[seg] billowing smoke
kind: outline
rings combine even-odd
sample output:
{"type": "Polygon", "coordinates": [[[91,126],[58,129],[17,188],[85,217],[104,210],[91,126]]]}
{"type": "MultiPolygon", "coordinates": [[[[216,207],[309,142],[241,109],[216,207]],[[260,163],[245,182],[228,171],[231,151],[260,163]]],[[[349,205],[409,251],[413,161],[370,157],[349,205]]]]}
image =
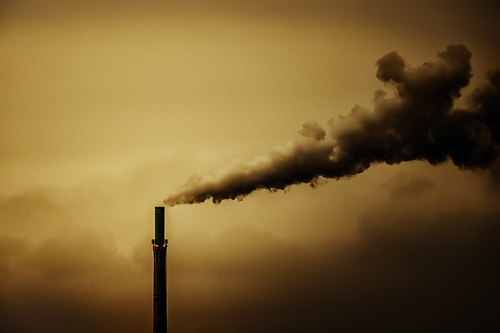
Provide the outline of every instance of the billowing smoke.
{"type": "Polygon", "coordinates": [[[409,67],[398,53],[392,52],[377,60],[377,78],[394,88],[394,95],[390,97],[382,90],[375,91],[373,111],[355,105],[349,114],[330,122],[329,134],[315,121],[306,122],[293,140],[281,147],[274,147],[266,154],[245,162],[236,161],[219,171],[206,176],[192,176],[178,192],[163,201],[168,205],[199,203],[211,198],[215,204],[225,199],[241,199],[256,189],[282,190],[293,184],[308,183],[315,186],[320,178],[339,178],[358,174],[377,163],[393,164],[415,160],[426,160],[432,164],[438,164],[450,159],[458,167],[467,169],[490,168],[497,162],[500,150],[500,70],[488,72],[486,83],[474,90],[466,100],[466,108],[454,108],[454,101],[461,96],[460,90],[467,86],[472,75],[471,52],[464,45],[451,45],[438,54],[438,61],[425,63],[417,67],[409,67]]]}

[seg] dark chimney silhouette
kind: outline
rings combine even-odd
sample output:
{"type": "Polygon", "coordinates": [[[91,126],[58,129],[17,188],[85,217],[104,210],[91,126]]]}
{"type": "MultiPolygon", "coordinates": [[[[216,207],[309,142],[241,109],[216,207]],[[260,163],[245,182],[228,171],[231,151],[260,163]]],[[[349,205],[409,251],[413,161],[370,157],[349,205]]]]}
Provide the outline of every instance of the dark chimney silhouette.
{"type": "Polygon", "coordinates": [[[167,304],[166,257],[168,240],[165,237],[165,207],[155,207],[155,237],[152,241],[153,246],[154,268],[153,299],[153,332],[167,333],[167,304]]]}

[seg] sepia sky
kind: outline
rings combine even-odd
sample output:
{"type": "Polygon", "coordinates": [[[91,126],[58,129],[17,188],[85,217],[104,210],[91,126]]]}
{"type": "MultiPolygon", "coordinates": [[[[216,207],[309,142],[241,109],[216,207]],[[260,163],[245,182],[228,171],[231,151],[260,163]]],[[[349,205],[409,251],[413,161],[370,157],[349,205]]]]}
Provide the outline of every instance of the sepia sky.
{"type": "Polygon", "coordinates": [[[146,332],[152,330],[152,250],[154,207],[177,195],[184,198],[195,189],[198,200],[170,201],[176,206],[167,208],[169,333],[319,332],[471,332],[499,326],[495,304],[500,296],[498,260],[500,236],[499,73],[487,71],[500,68],[499,5],[492,0],[465,1],[205,0],[161,1],[115,0],[0,0],[0,332],[146,332]],[[435,119],[418,103],[429,98],[453,109],[429,140],[448,144],[437,156],[433,145],[407,145],[385,159],[388,150],[401,140],[379,142],[378,132],[412,139],[423,119],[435,119]],[[324,136],[348,161],[345,173],[317,172],[313,189],[303,169],[266,167],[299,160],[310,170],[308,147],[322,149],[324,136]],[[235,198],[234,190],[258,189],[242,200],[204,201],[222,194],[235,198]],[[401,107],[413,115],[390,127],[392,111],[401,107]],[[264,179],[265,186],[249,186],[249,179],[264,179]],[[252,170],[262,170],[266,177],[250,177],[252,170]],[[399,77],[402,56],[406,77],[399,77]],[[285,187],[281,177],[295,185],[285,187]]]}

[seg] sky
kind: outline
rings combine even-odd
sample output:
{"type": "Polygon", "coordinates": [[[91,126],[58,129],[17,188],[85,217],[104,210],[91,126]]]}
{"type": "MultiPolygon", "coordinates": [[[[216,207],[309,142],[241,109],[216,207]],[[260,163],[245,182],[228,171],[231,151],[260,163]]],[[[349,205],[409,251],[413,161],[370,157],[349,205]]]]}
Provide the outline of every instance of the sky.
{"type": "Polygon", "coordinates": [[[169,333],[292,332],[472,332],[500,326],[495,305],[499,298],[500,184],[500,97],[499,5],[493,1],[409,1],[245,0],[123,1],[1,0],[0,9],[0,332],[144,332],[152,329],[152,245],[155,206],[167,205],[169,333]]]}

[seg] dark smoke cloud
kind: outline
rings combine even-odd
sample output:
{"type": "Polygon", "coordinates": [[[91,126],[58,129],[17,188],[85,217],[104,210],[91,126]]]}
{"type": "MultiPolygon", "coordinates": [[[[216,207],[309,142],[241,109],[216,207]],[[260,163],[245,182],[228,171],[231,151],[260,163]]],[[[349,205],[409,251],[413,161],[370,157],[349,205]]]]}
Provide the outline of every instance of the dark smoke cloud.
{"type": "Polygon", "coordinates": [[[471,52],[464,45],[451,45],[438,54],[438,59],[433,62],[427,62],[417,67],[410,67],[398,53],[392,52],[377,60],[377,78],[394,89],[394,96],[390,97],[384,90],[375,91],[373,111],[356,105],[350,113],[330,123],[331,131],[329,137],[319,124],[313,121],[305,123],[297,136],[283,147],[274,147],[267,154],[246,162],[235,162],[220,171],[207,176],[192,176],[180,190],[164,201],[168,205],[199,203],[211,198],[215,204],[225,199],[241,199],[256,189],[282,190],[293,184],[309,183],[314,187],[320,177],[336,179],[355,175],[378,163],[396,164],[406,161],[425,160],[434,165],[450,160],[459,167],[466,169],[483,169],[492,167],[498,158],[500,137],[500,71],[490,71],[487,76],[487,83],[477,89],[468,97],[466,109],[454,108],[454,101],[461,96],[461,89],[467,86],[472,75],[471,52]]]}

